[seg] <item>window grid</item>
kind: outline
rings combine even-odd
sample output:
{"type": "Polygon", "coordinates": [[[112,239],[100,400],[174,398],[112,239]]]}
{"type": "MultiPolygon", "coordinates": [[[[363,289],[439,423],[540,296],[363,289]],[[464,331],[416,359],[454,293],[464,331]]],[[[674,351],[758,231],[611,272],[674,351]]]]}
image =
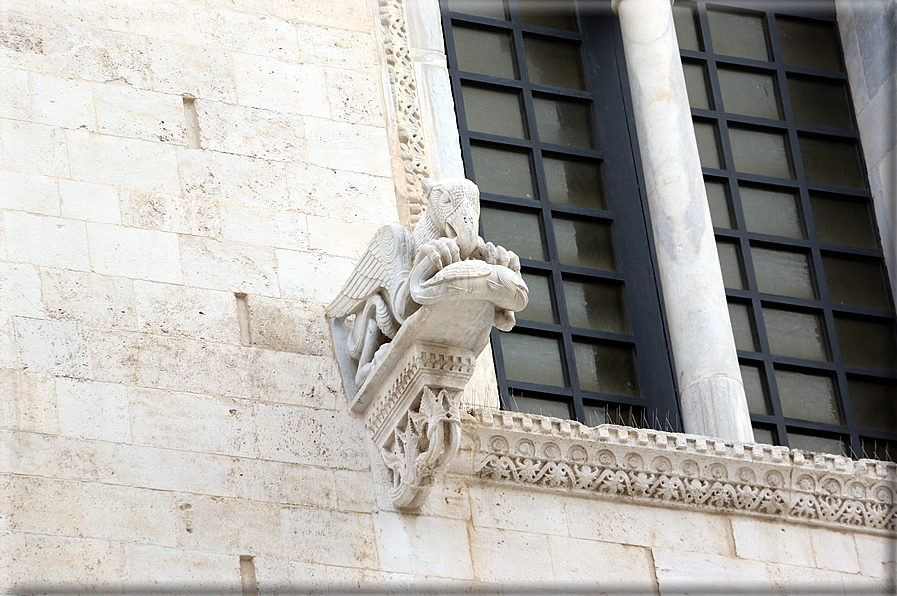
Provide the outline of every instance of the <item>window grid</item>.
{"type": "MultiPolygon", "coordinates": [[[[888,310],[838,304],[831,301],[823,267],[823,256],[847,256],[884,266],[880,250],[822,243],[818,238],[809,194],[859,200],[872,204],[868,190],[808,182],[801,153],[800,136],[850,141],[859,152],[859,138],[849,95],[847,104],[851,121],[851,130],[796,123],[788,83],[788,75],[801,75],[822,81],[837,81],[847,87],[846,73],[839,72],[785,64],[778,33],[777,18],[784,10],[744,11],[723,2],[708,3],[700,0],[692,4],[677,3],[677,7],[689,7],[697,17],[699,44],[703,43],[703,51],[681,49],[681,56],[686,63],[703,65],[711,109],[691,109],[694,119],[715,123],[722,168],[703,168],[706,181],[724,181],[728,187],[733,228],[714,227],[717,239],[738,242],[748,289],[726,288],[730,303],[750,304],[755,341],[759,344],[759,352],[738,350],[739,359],[743,364],[759,366],[766,383],[770,414],[752,413],[751,418],[756,428],[774,428],[779,444],[789,445],[788,431],[804,431],[847,439],[848,454],[858,457],[869,451],[868,444],[893,443],[897,434],[858,428],[848,388],[848,376],[894,383],[896,372],[844,365],[835,325],[835,315],[851,315],[886,323],[894,330],[893,300],[888,296],[888,310]],[[776,370],[828,374],[833,378],[841,416],[841,425],[785,418],[775,375],[776,370]],[[823,362],[772,354],[763,313],[763,307],[781,307],[821,316],[830,362],[823,362]],[[791,238],[748,231],[740,189],[746,186],[796,191],[806,238],[791,238]],[[773,73],[777,89],[781,121],[725,112],[719,73],[719,67],[739,67],[751,72],[773,73]],[[816,294],[815,300],[760,293],[752,248],[773,247],[778,250],[795,250],[809,257],[811,282],[816,294]],[[771,62],[714,54],[707,8],[753,15],[762,15],[771,62]],[[730,130],[733,126],[747,129],[783,133],[792,167],[792,179],[736,172],[730,130]]],[[[817,23],[825,23],[837,30],[833,14],[816,15],[787,14],[817,23]]],[[[861,158],[863,184],[868,188],[861,158]]]]}

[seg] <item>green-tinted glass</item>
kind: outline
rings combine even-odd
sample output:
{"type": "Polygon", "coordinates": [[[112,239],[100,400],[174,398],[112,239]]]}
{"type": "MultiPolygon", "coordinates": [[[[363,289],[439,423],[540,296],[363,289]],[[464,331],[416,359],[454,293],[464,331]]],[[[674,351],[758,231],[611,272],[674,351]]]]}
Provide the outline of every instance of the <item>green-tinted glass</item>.
{"type": "Polygon", "coordinates": [[[718,74],[724,110],[731,113],[770,119],[781,119],[778,96],[773,74],[764,72],[755,72],[718,67],[718,74]]]}
{"type": "Polygon", "coordinates": [[[531,199],[536,197],[533,187],[530,159],[528,154],[519,152],[500,150],[482,146],[472,145],[471,150],[473,159],[476,182],[481,192],[531,199]]]}
{"type": "Polygon", "coordinates": [[[863,175],[856,143],[852,141],[844,141],[799,135],[799,143],[806,179],[811,183],[833,185],[861,189],[866,187],[863,175]]]}
{"type": "Polygon", "coordinates": [[[710,27],[713,49],[715,53],[752,59],[768,61],[769,57],[765,24],[762,17],[753,15],[732,13],[712,10],[708,10],[707,13],[710,27]]]}
{"type": "Polygon", "coordinates": [[[672,8],[675,29],[679,47],[685,50],[702,51],[703,49],[697,29],[695,15],[693,8],[674,4],[672,8]]]}
{"type": "Polygon", "coordinates": [[[517,138],[526,138],[521,108],[520,95],[515,92],[496,91],[475,86],[463,85],[462,92],[467,128],[472,131],[517,138]]]}
{"type": "Polygon", "coordinates": [[[757,348],[750,308],[747,304],[734,302],[728,302],[728,309],[736,346],[737,350],[742,350],[756,352],[757,348]]]}
{"type": "Polygon", "coordinates": [[[838,424],[842,423],[834,380],[830,377],[776,369],[775,374],[779,397],[784,417],[823,423],[838,424]]]}
{"type": "Polygon", "coordinates": [[[804,253],[777,250],[752,246],[751,253],[759,292],[769,294],[814,300],[816,296],[808,256],[804,253]]]}
{"type": "Polygon", "coordinates": [[[543,154],[543,162],[549,201],[555,203],[604,210],[608,210],[603,176],[600,163],[573,160],[550,157],[543,154]]]}
{"type": "Polygon", "coordinates": [[[506,12],[503,0],[448,0],[448,7],[450,11],[473,15],[505,20],[507,19],[506,12]]]}
{"type": "Polygon", "coordinates": [[[538,215],[534,214],[482,206],[481,211],[481,219],[485,238],[494,243],[514,252],[521,258],[545,261],[546,257],[538,215]]]}
{"type": "Polygon", "coordinates": [[[773,445],[777,444],[775,440],[774,432],[770,429],[759,427],[754,427],[753,430],[754,439],[755,443],[762,444],[773,445]]]}
{"type": "Polygon", "coordinates": [[[500,338],[506,377],[510,380],[563,387],[567,386],[561,360],[560,344],[557,339],[517,333],[502,333],[500,338]]]}
{"type": "Polygon", "coordinates": [[[805,238],[804,228],[798,202],[798,196],[792,192],[775,191],[745,186],[740,186],[740,192],[741,202],[747,230],[751,232],[801,239],[805,238]]]}
{"type": "Polygon", "coordinates": [[[790,311],[767,307],[762,309],[763,316],[771,353],[782,356],[820,361],[829,361],[828,352],[826,346],[822,323],[818,315],[790,311]]]}
{"type": "Polygon", "coordinates": [[[594,128],[590,104],[578,102],[537,97],[533,97],[533,103],[540,142],[589,149],[598,149],[594,136],[594,128]]]}
{"type": "Polygon", "coordinates": [[[580,384],[583,390],[615,394],[635,397],[639,397],[639,391],[634,356],[631,348],[612,345],[574,342],[574,352],[580,384]]]}
{"type": "Polygon", "coordinates": [[[512,410],[537,415],[546,416],[563,419],[571,419],[569,404],[563,402],[532,397],[515,390],[511,390],[509,396],[510,406],[512,410]]]}
{"type": "Polygon", "coordinates": [[[517,4],[521,23],[538,26],[575,32],[578,30],[576,20],[574,5],[572,0],[554,0],[550,2],[543,0],[517,0],[517,4]]]}
{"type": "Polygon", "coordinates": [[[690,62],[683,62],[683,68],[690,107],[694,109],[702,109],[707,110],[711,109],[711,103],[708,91],[704,65],[690,62]]]}
{"type": "Polygon", "coordinates": [[[562,264],[613,271],[617,269],[611,224],[607,223],[599,223],[586,221],[579,219],[568,219],[554,216],[553,221],[559,259],[562,264]]]}
{"type": "Polygon", "coordinates": [[[822,242],[874,249],[878,247],[873,228],[867,200],[857,201],[810,195],[810,200],[814,218],[817,238],[822,242]]]}
{"type": "Polygon", "coordinates": [[[600,331],[606,331],[618,333],[628,333],[629,329],[623,295],[622,287],[618,282],[602,281],[591,281],[564,279],[564,291],[570,325],[600,331]]]}
{"type": "Polygon", "coordinates": [[[834,303],[873,308],[885,309],[889,308],[881,266],[879,262],[860,261],[856,260],[823,255],[823,266],[830,299],[834,303]]]}
{"type": "MultiPolygon", "coordinates": [[[[880,381],[854,378],[848,378],[848,386],[856,424],[862,428],[887,432],[897,432],[897,385],[880,381]]],[[[892,454],[897,457],[897,450],[892,454]]]]}
{"type": "Polygon", "coordinates": [[[521,274],[529,290],[528,297],[528,303],[525,309],[517,313],[517,318],[520,319],[553,324],[557,322],[554,314],[548,274],[522,272],[521,274]]]}
{"type": "Polygon", "coordinates": [[[581,51],[579,45],[555,40],[526,36],[524,40],[524,45],[529,78],[532,83],[582,90],[586,90],[586,84],[581,51]]]}
{"type": "Polygon", "coordinates": [[[768,415],[770,410],[762,374],[759,367],[751,365],[740,364],[740,369],[744,386],[749,409],[750,413],[768,415]]]}
{"type": "Polygon", "coordinates": [[[724,241],[717,239],[717,249],[725,287],[729,288],[742,290],[746,288],[740,251],[735,243],[724,241]]]}
{"type": "Polygon", "coordinates": [[[729,195],[726,183],[713,181],[705,180],[705,187],[711,215],[712,223],[714,227],[726,228],[730,229],[733,228],[730,205],[729,195]]]}
{"type": "Polygon", "coordinates": [[[785,135],[781,133],[765,132],[755,130],[730,127],[729,132],[735,168],[739,172],[789,179],[793,178],[790,161],[785,141],[785,135]]]}
{"type": "Polygon", "coordinates": [[[839,57],[838,42],[833,24],[779,17],[776,20],[784,62],[793,65],[837,71],[841,71],[841,65],[839,57]]]}
{"type": "Polygon", "coordinates": [[[799,77],[789,75],[787,80],[791,104],[796,122],[809,125],[822,126],[844,129],[854,129],[853,122],[851,117],[846,86],[844,82],[799,77]]]}
{"type": "Polygon", "coordinates": [[[813,435],[789,430],[788,435],[789,446],[793,449],[799,449],[819,453],[827,453],[839,455],[847,455],[846,445],[843,439],[831,437],[813,435]]]}
{"type": "Polygon", "coordinates": [[[702,167],[718,169],[721,168],[721,164],[716,129],[714,124],[706,122],[696,121],[694,124],[695,133],[702,167]]]}
{"type": "Polygon", "coordinates": [[[854,319],[835,316],[835,324],[843,362],[847,365],[888,370],[897,370],[897,345],[894,326],[889,322],[854,319]]]}
{"type": "Polygon", "coordinates": [[[453,26],[452,31],[459,70],[463,71],[511,79],[517,79],[510,33],[488,31],[458,26],[453,26]]]}

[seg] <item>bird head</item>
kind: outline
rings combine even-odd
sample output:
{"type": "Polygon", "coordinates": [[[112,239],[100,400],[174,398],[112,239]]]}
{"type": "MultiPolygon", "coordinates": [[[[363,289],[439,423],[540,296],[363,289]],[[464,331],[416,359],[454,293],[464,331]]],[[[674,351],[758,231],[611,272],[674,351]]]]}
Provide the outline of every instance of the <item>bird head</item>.
{"type": "Polygon", "coordinates": [[[468,258],[477,245],[479,214],[479,190],[472,181],[462,178],[448,178],[438,181],[426,178],[421,182],[428,201],[425,216],[429,217],[441,235],[455,240],[459,246],[462,260],[468,258]]]}

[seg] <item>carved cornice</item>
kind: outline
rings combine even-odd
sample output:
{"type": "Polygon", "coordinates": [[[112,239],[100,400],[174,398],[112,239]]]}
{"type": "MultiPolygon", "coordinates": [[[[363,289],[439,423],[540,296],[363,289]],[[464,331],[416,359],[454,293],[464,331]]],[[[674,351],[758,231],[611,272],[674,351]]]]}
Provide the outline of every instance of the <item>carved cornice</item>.
{"type": "Polygon", "coordinates": [[[867,530],[894,532],[897,528],[897,465],[873,460],[856,461],[840,456],[793,451],[780,446],[731,444],[705,437],[610,425],[589,428],[576,422],[512,412],[476,410],[465,430],[475,443],[472,475],[483,480],[611,498],[763,516],[771,518],[867,530]]]}
{"type": "Polygon", "coordinates": [[[404,2],[400,0],[379,0],[381,22],[392,96],[396,103],[399,148],[403,164],[406,190],[409,203],[412,226],[417,223],[426,204],[426,199],[420,191],[422,179],[429,176],[428,160],[423,134],[423,127],[419,100],[404,9],[404,2]]]}

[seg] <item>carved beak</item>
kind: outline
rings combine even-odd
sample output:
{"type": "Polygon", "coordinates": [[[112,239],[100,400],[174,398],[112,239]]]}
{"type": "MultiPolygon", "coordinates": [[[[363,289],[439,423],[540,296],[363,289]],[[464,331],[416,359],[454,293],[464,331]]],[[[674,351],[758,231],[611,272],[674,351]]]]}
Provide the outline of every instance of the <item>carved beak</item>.
{"type": "Polygon", "coordinates": [[[478,231],[478,222],[469,205],[465,202],[456,208],[446,221],[446,232],[448,236],[456,241],[460,250],[460,256],[462,260],[468,258],[477,245],[478,231]]]}

